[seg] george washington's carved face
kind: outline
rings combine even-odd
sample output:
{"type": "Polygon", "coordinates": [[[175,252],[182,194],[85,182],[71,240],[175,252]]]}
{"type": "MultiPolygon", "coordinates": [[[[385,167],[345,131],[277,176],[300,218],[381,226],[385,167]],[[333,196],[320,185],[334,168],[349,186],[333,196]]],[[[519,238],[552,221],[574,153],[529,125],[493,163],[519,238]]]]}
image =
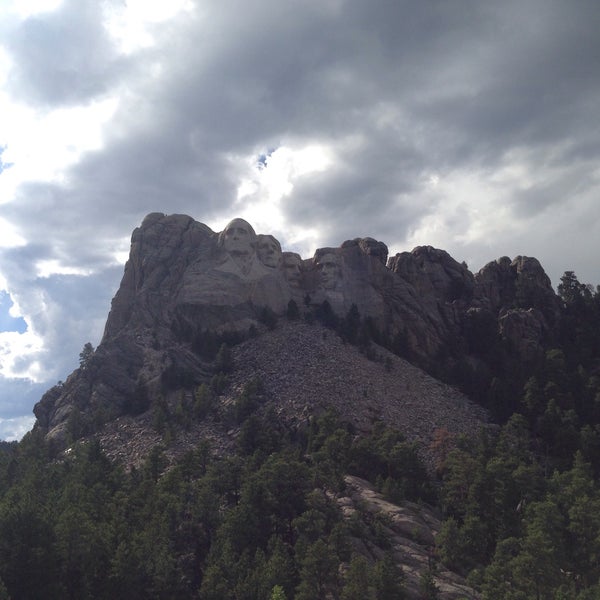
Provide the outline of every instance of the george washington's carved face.
{"type": "Polygon", "coordinates": [[[233,220],[228,224],[220,235],[219,240],[220,245],[228,252],[233,255],[246,255],[251,253],[255,246],[256,242],[256,235],[251,225],[245,220],[237,218],[233,220]]]}
{"type": "Polygon", "coordinates": [[[278,241],[271,235],[257,235],[257,253],[262,263],[266,266],[272,268],[278,267],[282,257],[281,247],[278,241]]]}

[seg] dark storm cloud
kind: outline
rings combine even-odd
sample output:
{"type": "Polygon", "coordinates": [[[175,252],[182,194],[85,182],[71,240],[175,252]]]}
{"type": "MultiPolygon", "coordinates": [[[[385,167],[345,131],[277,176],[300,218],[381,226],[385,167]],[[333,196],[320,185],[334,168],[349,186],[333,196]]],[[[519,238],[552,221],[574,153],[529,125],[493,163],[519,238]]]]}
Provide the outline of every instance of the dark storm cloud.
{"type": "MultiPolygon", "coordinates": [[[[553,160],[598,148],[589,140],[584,150],[577,147],[590,127],[599,78],[593,76],[599,58],[598,9],[593,3],[578,3],[576,8],[557,2],[526,2],[491,5],[465,1],[451,4],[377,1],[367,4],[359,2],[253,3],[226,2],[198,7],[198,16],[158,32],[159,44],[132,60],[128,94],[122,100],[104,151],[88,155],[69,173],[69,185],[59,190],[55,212],[58,232],[68,213],[99,226],[98,243],[111,234],[125,236],[148,211],[186,212],[208,220],[218,209],[225,214],[233,202],[241,168],[234,160],[265,147],[321,140],[339,151],[341,164],[298,185],[286,205],[290,219],[308,223],[313,216],[347,230],[354,225],[356,215],[376,204],[375,215],[398,212],[399,234],[408,230],[410,219],[438,206],[397,206],[400,195],[418,192],[425,172],[444,174],[463,168],[499,169],[507,152],[524,146],[532,153],[541,145],[564,143],[553,160]],[[399,114],[396,126],[377,124],[383,112],[391,109],[399,114]],[[354,149],[346,146],[348,135],[363,139],[354,149]],[[160,65],[159,77],[144,76],[154,64],[160,65]]],[[[65,3],[58,12],[26,21],[11,44],[19,63],[20,82],[35,97],[65,101],[103,92],[113,84],[117,60],[99,23],[99,13],[92,3],[65,3]],[[36,57],[37,49],[56,50],[36,57]],[[77,42],[83,35],[90,40],[82,45],[77,42]],[[38,78],[36,68],[49,75],[38,78]]],[[[534,188],[515,196],[511,202],[529,215],[544,208],[545,188],[534,188]]]]}
{"type": "MultiPolygon", "coordinates": [[[[350,178],[360,182],[354,194],[328,194],[329,209],[322,217],[333,217],[337,206],[352,202],[366,203],[377,187],[377,203],[382,209],[395,207],[399,192],[418,186],[424,169],[444,173],[466,166],[494,169],[511,148],[561,142],[589,129],[590,109],[580,110],[598,90],[597,79],[589,77],[598,53],[598,11],[589,3],[579,10],[568,10],[561,4],[522,3],[493,8],[466,1],[452,6],[404,2],[276,4],[258,1],[251,10],[244,4],[229,2],[199,9],[199,17],[161,34],[161,46],[145,52],[136,72],[137,85],[122,103],[106,149],[83,160],[70,174],[76,193],[84,196],[80,209],[106,219],[117,209],[128,225],[151,210],[185,211],[210,217],[217,207],[225,212],[234,200],[240,169],[230,162],[263,146],[317,139],[340,145],[344,161],[353,165],[350,178]],[[379,114],[391,105],[403,118],[398,127],[377,127],[379,114]],[[365,141],[352,157],[344,145],[347,134],[363,135],[365,141]],[[161,77],[142,79],[140,65],[162,64],[161,77]]],[[[47,19],[50,32],[58,30],[58,23],[81,23],[82,32],[95,25],[89,11],[67,6],[47,19]]],[[[311,200],[323,195],[307,194],[297,185],[291,216],[297,219],[303,206],[308,219],[313,212],[311,200]]],[[[105,37],[95,30],[91,38],[99,49],[100,64],[110,63],[105,37]]],[[[93,71],[98,63],[91,61],[93,80],[109,86],[111,76],[93,71]]],[[[81,68],[77,82],[83,86],[88,75],[81,68]]],[[[343,181],[331,184],[343,191],[350,186],[343,181]]],[[[523,209],[532,212],[535,202],[523,209]]]]}
{"type": "Polygon", "coordinates": [[[428,206],[414,203],[407,200],[417,187],[425,161],[416,148],[395,148],[385,136],[379,136],[341,154],[341,162],[331,169],[303,177],[297,184],[293,195],[283,204],[290,222],[308,227],[318,226],[323,228],[324,245],[339,245],[343,240],[360,236],[378,236],[385,240],[405,239],[410,224],[429,210],[428,206]]]}
{"type": "Polygon", "coordinates": [[[113,48],[106,32],[102,26],[102,3],[76,0],[65,0],[56,11],[28,18],[8,36],[7,49],[11,52],[15,65],[8,82],[8,88],[15,96],[31,104],[46,106],[69,105],[87,101],[106,92],[115,81],[125,65],[113,48]]]}

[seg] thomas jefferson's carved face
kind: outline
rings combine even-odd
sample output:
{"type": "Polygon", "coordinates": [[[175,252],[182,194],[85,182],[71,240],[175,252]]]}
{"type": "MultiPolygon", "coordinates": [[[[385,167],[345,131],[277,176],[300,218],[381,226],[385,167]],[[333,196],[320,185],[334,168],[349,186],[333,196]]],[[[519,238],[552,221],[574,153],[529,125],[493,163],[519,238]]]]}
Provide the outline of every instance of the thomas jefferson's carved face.
{"type": "Polygon", "coordinates": [[[239,255],[250,254],[256,241],[256,235],[249,223],[242,219],[234,219],[226,226],[221,235],[221,242],[226,251],[234,255],[239,255]]]}
{"type": "Polygon", "coordinates": [[[320,272],[321,286],[326,289],[331,289],[335,288],[340,277],[340,268],[339,259],[334,253],[326,253],[318,259],[317,264],[320,272]]]}
{"type": "Polygon", "coordinates": [[[259,235],[257,238],[257,253],[262,263],[266,266],[272,268],[276,268],[280,263],[282,255],[280,244],[272,235],[259,235]]]}

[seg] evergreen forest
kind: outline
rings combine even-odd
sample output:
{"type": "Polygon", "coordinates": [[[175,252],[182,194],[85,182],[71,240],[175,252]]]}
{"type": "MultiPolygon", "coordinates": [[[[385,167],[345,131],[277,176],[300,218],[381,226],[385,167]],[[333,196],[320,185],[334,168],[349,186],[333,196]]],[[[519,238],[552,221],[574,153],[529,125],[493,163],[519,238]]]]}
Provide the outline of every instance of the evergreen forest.
{"type": "MultiPolygon", "coordinates": [[[[392,552],[386,552],[385,532],[375,525],[370,529],[343,517],[336,499],[344,490],[346,474],[365,478],[393,503],[409,501],[433,507],[443,519],[429,572],[423,574],[420,596],[426,600],[442,597],[432,579],[438,564],[460,573],[484,600],[590,600],[600,598],[600,290],[580,283],[572,272],[566,272],[558,288],[563,310],[560,329],[540,361],[526,369],[515,363],[495,332],[481,327],[476,342],[494,356],[494,368],[487,380],[475,382],[463,364],[447,376],[488,407],[496,425],[460,438],[438,429],[430,451],[435,458],[435,473],[427,470],[418,448],[384,423],[377,423],[369,436],[359,436],[341,416],[329,412],[310,419],[305,428],[287,429],[272,415],[259,415],[260,381],[249,384],[227,418],[240,427],[236,451],[217,459],[205,440],[168,470],[163,445],[155,446],[141,467],[128,472],[108,459],[92,438],[57,456],[36,428],[18,442],[0,446],[0,599],[195,598],[203,600],[313,600],[321,598],[389,600],[406,598],[405,577],[392,552]],[[376,559],[357,552],[353,539],[371,536],[384,551],[376,559]]],[[[216,360],[221,369],[212,382],[197,389],[193,417],[201,419],[214,409],[213,396],[230,366],[224,349],[216,360]]],[[[176,417],[165,407],[156,414],[155,427],[167,436],[176,435],[176,417]]],[[[360,329],[360,316],[351,316],[357,327],[332,322],[351,339],[360,329]]]]}

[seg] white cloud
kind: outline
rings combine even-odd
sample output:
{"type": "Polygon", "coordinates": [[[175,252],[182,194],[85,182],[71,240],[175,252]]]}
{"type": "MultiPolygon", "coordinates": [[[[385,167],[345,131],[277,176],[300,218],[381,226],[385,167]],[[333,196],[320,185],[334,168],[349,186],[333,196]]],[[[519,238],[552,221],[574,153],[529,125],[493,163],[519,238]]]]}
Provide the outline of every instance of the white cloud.
{"type": "MultiPolygon", "coordinates": [[[[316,228],[297,227],[288,222],[285,213],[285,203],[293,192],[294,185],[305,176],[323,172],[332,165],[335,159],[332,149],[323,143],[312,143],[294,148],[290,146],[281,146],[260,157],[254,154],[243,161],[248,165],[248,174],[246,179],[242,180],[238,188],[237,199],[231,210],[252,223],[257,231],[271,233],[279,237],[294,250],[312,251],[318,236],[316,228]]],[[[223,229],[230,216],[225,222],[217,222],[217,230],[223,229]]]]}
{"type": "Polygon", "coordinates": [[[16,188],[24,181],[65,181],[67,169],[79,160],[83,153],[101,149],[103,144],[103,130],[113,115],[117,107],[117,99],[108,98],[93,102],[86,106],[46,111],[42,111],[14,103],[7,94],[0,94],[0,144],[5,147],[3,158],[4,162],[12,163],[11,167],[3,172],[0,181],[0,198],[7,199],[14,197],[16,188]]]}
{"type": "Polygon", "coordinates": [[[171,0],[167,3],[163,0],[130,0],[120,5],[107,5],[106,10],[106,19],[104,25],[121,53],[131,54],[137,51],[154,46],[155,42],[154,33],[156,26],[172,19],[183,12],[189,15],[194,12],[194,4],[189,0],[171,0]]]}
{"type": "Polygon", "coordinates": [[[52,259],[50,260],[44,260],[37,262],[36,266],[37,272],[36,276],[40,278],[47,278],[53,275],[84,275],[88,276],[93,274],[93,270],[74,266],[70,266],[62,264],[57,259],[52,259]]]}
{"type": "Polygon", "coordinates": [[[43,339],[30,329],[23,333],[13,332],[0,332],[0,376],[10,379],[25,379],[35,382],[43,382],[46,378],[48,373],[39,360],[41,358],[40,354],[44,347],[43,339]]]}
{"type": "Polygon", "coordinates": [[[19,18],[24,19],[47,12],[51,12],[58,9],[64,0],[4,0],[5,4],[4,9],[7,13],[15,13],[19,18]]]}
{"type": "MultiPolygon", "coordinates": [[[[16,227],[12,223],[1,217],[0,218],[0,248],[5,247],[11,247],[22,246],[27,243],[26,239],[21,235],[19,233],[16,227]]],[[[2,186],[0,184],[0,190],[2,190],[2,186]]]]}
{"type": "Polygon", "coordinates": [[[0,419],[0,439],[7,441],[19,441],[33,426],[36,419],[32,416],[21,417],[8,419],[0,419]]]}

